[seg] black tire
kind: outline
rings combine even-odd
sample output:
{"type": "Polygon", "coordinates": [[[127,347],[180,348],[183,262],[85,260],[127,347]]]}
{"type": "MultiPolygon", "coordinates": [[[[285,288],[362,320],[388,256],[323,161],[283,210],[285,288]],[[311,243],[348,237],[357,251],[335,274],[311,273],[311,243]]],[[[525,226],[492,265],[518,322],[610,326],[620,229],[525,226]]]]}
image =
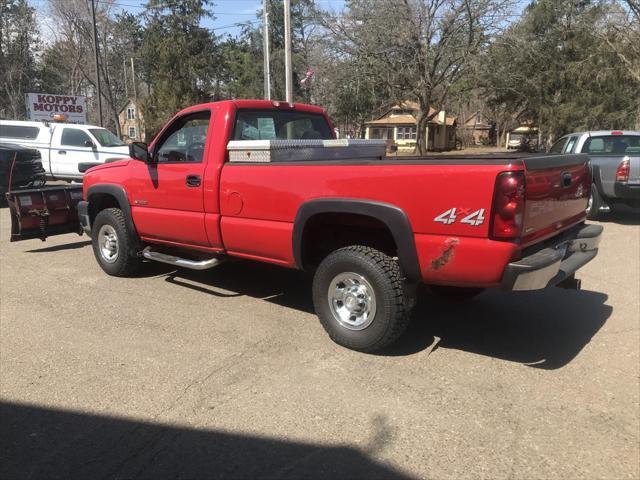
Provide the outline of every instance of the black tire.
{"type": "Polygon", "coordinates": [[[459,301],[463,301],[468,300],[484,292],[485,288],[465,287],[459,287],[432,285],[428,287],[434,295],[448,300],[459,301]]]}
{"type": "Polygon", "coordinates": [[[138,256],[137,247],[137,243],[133,237],[132,233],[128,231],[123,213],[119,208],[109,208],[99,212],[95,218],[92,227],[92,243],[94,254],[98,263],[105,272],[111,276],[124,277],[131,276],[138,272],[142,263],[142,259],[138,256]],[[117,253],[114,258],[108,259],[103,252],[101,242],[104,242],[103,227],[105,227],[104,232],[112,231],[116,240],[115,249],[117,253]]]}
{"type": "Polygon", "coordinates": [[[395,341],[404,331],[408,325],[410,308],[413,303],[411,299],[411,289],[404,283],[398,262],[388,255],[370,247],[356,245],[339,249],[327,256],[321,263],[315,273],[313,281],[313,299],[316,312],[323,326],[333,341],[340,345],[357,351],[372,352],[382,349],[395,341]],[[348,328],[335,317],[329,290],[331,284],[339,275],[357,273],[371,288],[374,295],[375,310],[361,329],[348,328]]]}
{"type": "Polygon", "coordinates": [[[591,192],[590,205],[586,208],[587,219],[593,220],[597,220],[599,215],[599,211],[603,204],[603,202],[597,187],[595,183],[591,186],[591,192]]]}

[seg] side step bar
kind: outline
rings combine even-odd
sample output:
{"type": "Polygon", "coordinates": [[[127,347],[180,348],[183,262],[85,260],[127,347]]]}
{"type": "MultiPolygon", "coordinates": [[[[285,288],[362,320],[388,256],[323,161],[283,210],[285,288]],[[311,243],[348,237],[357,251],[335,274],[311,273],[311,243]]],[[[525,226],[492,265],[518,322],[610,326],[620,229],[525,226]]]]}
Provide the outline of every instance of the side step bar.
{"type": "Polygon", "coordinates": [[[192,260],[152,251],[147,247],[141,252],[144,258],[155,261],[172,265],[178,267],[182,267],[195,270],[204,270],[213,268],[224,262],[224,258],[217,257],[201,260],[192,260]]]}

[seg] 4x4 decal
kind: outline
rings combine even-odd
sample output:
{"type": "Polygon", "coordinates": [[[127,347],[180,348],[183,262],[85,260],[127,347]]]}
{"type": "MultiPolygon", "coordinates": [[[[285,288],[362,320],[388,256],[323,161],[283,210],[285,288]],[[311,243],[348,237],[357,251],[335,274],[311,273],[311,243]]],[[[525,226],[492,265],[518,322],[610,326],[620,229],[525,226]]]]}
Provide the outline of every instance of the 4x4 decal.
{"type": "Polygon", "coordinates": [[[457,208],[455,207],[447,210],[434,218],[434,221],[448,225],[455,223],[459,218],[459,223],[465,224],[473,226],[478,226],[483,224],[485,219],[484,212],[485,214],[485,209],[479,209],[472,212],[470,208],[457,208]]]}

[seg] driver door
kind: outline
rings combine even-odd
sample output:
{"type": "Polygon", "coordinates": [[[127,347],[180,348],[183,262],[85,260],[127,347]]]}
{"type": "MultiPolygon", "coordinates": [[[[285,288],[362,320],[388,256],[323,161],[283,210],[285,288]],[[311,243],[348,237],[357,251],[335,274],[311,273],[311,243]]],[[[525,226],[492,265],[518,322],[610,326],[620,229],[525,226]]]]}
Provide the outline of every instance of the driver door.
{"type": "Polygon", "coordinates": [[[139,234],[150,240],[158,240],[167,242],[200,246],[211,246],[206,234],[203,195],[203,185],[207,151],[207,132],[209,128],[211,114],[208,110],[179,117],[165,130],[153,147],[151,154],[154,161],[149,163],[135,162],[132,175],[131,202],[132,215],[139,234]]]}

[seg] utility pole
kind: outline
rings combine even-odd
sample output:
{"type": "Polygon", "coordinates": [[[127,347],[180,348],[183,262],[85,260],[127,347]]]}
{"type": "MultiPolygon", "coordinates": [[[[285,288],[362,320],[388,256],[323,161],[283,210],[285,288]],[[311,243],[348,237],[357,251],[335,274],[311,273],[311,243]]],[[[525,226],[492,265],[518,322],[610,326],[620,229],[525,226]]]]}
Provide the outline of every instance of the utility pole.
{"type": "Polygon", "coordinates": [[[94,47],[95,64],[96,72],[96,78],[97,96],[98,102],[99,120],[99,124],[102,128],[103,122],[101,92],[101,86],[99,68],[98,40],[97,29],[96,24],[95,1],[91,0],[92,15],[93,25],[94,47]]]}
{"type": "Polygon", "coordinates": [[[271,100],[271,88],[270,67],[269,24],[268,15],[269,17],[268,8],[268,0],[263,0],[263,37],[264,75],[264,99],[271,100]]]}
{"type": "Polygon", "coordinates": [[[291,32],[290,9],[290,0],[284,0],[284,18],[285,40],[285,64],[286,86],[286,101],[290,103],[293,102],[292,81],[292,70],[291,47],[291,32]]]}

